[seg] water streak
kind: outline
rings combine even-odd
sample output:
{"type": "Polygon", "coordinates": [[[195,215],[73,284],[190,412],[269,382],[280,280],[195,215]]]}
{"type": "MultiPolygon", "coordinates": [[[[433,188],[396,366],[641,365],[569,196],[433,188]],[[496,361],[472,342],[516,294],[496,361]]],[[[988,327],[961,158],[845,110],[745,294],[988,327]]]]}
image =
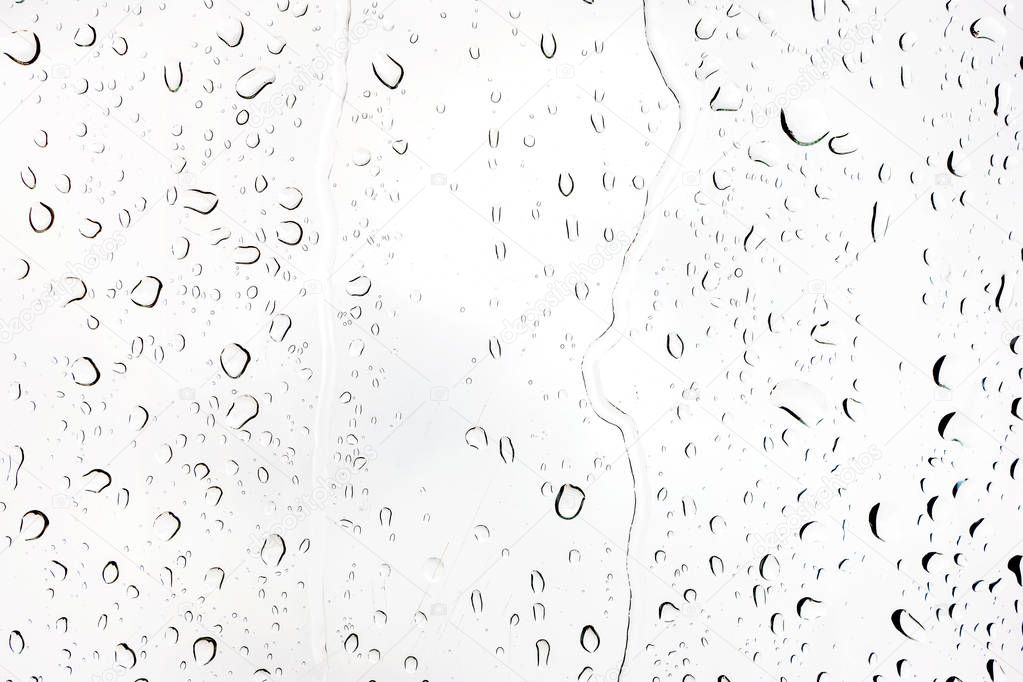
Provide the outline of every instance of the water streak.
{"type": "MultiPolygon", "coordinates": [[[[334,271],[339,234],[333,229],[337,216],[332,180],[343,106],[348,86],[348,59],[350,40],[351,0],[338,5],[337,32],[331,37],[330,46],[341,46],[344,59],[340,65],[328,60],[326,78],[329,82],[324,86],[329,102],[320,125],[320,140],[316,174],[321,180],[318,202],[320,212],[322,256],[318,265],[318,275],[321,297],[318,305],[321,345],[320,364],[321,368],[313,443],[313,485],[318,486],[330,478],[323,474],[331,459],[332,427],[331,412],[336,391],[336,346],[333,309],[328,300],[332,293],[331,278],[334,271]]],[[[311,637],[314,669],[322,671],[321,679],[326,681],[329,670],[329,654],[327,642],[325,574],[328,551],[328,526],[324,512],[312,515],[312,535],[320,539],[314,546],[310,601],[311,637]]],[[[330,55],[337,55],[337,50],[331,49],[330,55]]]]}
{"type": "Polygon", "coordinates": [[[665,23],[653,20],[650,2],[643,0],[644,33],[650,53],[663,81],[675,99],[679,109],[678,127],[670,147],[647,194],[640,225],[624,254],[622,266],[611,293],[612,318],[610,324],[588,347],[582,362],[583,383],[590,403],[598,417],[618,430],[623,440],[632,486],[633,506],[627,534],[625,571],[628,594],[625,639],[617,680],[621,682],[630,657],[633,610],[633,583],[630,565],[635,542],[647,526],[648,512],[646,495],[648,478],[647,466],[640,442],[642,435],[633,417],[608,398],[601,382],[600,363],[628,333],[628,320],[632,319],[631,305],[637,297],[634,287],[639,264],[652,239],[655,210],[671,195],[669,188],[681,169],[680,161],[691,144],[695,129],[688,100],[680,96],[679,78],[664,69],[665,56],[661,47],[668,36],[652,37],[655,27],[665,23]]]}

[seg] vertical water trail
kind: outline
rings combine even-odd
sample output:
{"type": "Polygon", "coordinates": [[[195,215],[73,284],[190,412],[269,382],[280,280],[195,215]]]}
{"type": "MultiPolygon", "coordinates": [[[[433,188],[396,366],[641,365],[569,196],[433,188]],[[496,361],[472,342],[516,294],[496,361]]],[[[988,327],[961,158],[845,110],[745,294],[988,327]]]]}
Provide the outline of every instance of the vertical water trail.
{"type": "MultiPolygon", "coordinates": [[[[315,498],[324,499],[330,492],[328,478],[323,475],[332,458],[331,408],[336,389],[336,350],[332,308],[327,301],[332,292],[331,278],[336,260],[338,233],[332,228],[337,217],[334,193],[331,181],[344,101],[347,91],[347,64],[350,45],[351,0],[337,4],[336,29],[328,44],[324,90],[329,100],[320,124],[319,150],[315,174],[320,180],[319,193],[321,258],[318,264],[318,275],[321,296],[318,307],[321,342],[321,371],[318,389],[312,457],[313,487],[310,505],[315,498]],[[326,488],[319,497],[315,492],[318,486],[326,488]]],[[[314,545],[310,591],[310,632],[313,670],[320,666],[320,679],[325,681],[329,673],[329,655],[327,644],[325,573],[328,550],[328,526],[323,509],[318,514],[315,509],[311,519],[313,536],[320,539],[314,545]]]]}
{"type": "Polygon", "coordinates": [[[651,10],[649,0],[643,0],[644,35],[654,63],[663,81],[676,100],[679,108],[678,128],[667,154],[658,171],[647,195],[640,224],[623,257],[622,268],[612,289],[611,298],[612,319],[609,325],[589,346],[583,356],[582,369],[584,388],[592,408],[600,419],[616,428],[622,437],[632,485],[633,504],[626,542],[625,572],[628,595],[624,645],[617,680],[621,682],[630,657],[633,610],[633,587],[630,563],[636,534],[646,528],[648,519],[646,494],[648,477],[646,462],[641,450],[640,441],[641,434],[633,417],[610,400],[604,392],[600,376],[600,362],[617,344],[620,338],[629,333],[627,326],[631,316],[631,305],[635,297],[629,285],[635,285],[638,265],[651,242],[656,211],[670,193],[669,188],[681,168],[680,161],[691,144],[695,129],[688,100],[680,96],[680,83],[665,72],[661,41],[651,36],[652,26],[663,26],[663,22],[651,21],[651,10]]]}

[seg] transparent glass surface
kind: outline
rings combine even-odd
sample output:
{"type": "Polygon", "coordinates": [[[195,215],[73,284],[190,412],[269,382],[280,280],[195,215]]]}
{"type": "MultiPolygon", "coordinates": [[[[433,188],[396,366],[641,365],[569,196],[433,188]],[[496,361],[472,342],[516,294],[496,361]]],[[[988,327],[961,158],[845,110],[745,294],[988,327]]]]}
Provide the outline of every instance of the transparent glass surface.
{"type": "Polygon", "coordinates": [[[913,0],[723,3],[700,0],[419,1],[219,0],[9,0],[0,10],[0,384],[0,679],[22,682],[80,681],[429,682],[492,680],[571,682],[1000,682],[1023,679],[1023,474],[1019,433],[1023,410],[1020,183],[1023,16],[1011,3],[913,0]]]}

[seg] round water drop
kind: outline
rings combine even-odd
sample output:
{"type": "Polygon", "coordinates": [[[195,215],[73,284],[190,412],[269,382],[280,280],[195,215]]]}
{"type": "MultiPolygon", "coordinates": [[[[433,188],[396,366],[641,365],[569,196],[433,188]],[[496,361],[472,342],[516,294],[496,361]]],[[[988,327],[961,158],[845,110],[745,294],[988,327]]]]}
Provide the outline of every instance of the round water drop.
{"type": "Polygon", "coordinates": [[[370,291],[372,284],[370,278],[363,275],[359,275],[348,282],[345,286],[345,290],[348,295],[358,297],[365,296],[370,291]]]}
{"type": "Polygon", "coordinates": [[[155,306],[159,299],[160,294],[162,290],[162,281],[153,276],[145,276],[138,281],[130,292],[130,298],[135,305],[145,308],[151,308],[155,306]]]}
{"type": "Polygon", "coordinates": [[[681,613],[677,606],[671,602],[666,601],[660,604],[658,608],[658,618],[663,622],[675,622],[680,614],[681,613]]]}
{"type": "Polygon", "coordinates": [[[353,150],[352,161],[353,165],[359,167],[363,167],[369,164],[372,158],[370,151],[361,147],[353,150]]]}
{"type": "Polygon", "coordinates": [[[553,33],[541,33],[540,48],[544,58],[551,59],[555,56],[557,49],[557,43],[556,38],[553,33]]]}
{"type": "Polygon", "coordinates": [[[272,319],[269,331],[269,336],[273,341],[278,342],[283,341],[291,327],[292,323],[291,317],[283,313],[279,313],[272,319]]]}
{"type": "Polygon", "coordinates": [[[220,361],[221,367],[225,374],[232,379],[236,379],[240,378],[247,368],[251,359],[251,355],[244,347],[237,343],[231,343],[223,348],[220,355],[220,361]]]}
{"type": "Polygon", "coordinates": [[[1004,38],[1006,31],[1003,25],[996,20],[986,17],[981,17],[973,22],[970,26],[970,32],[973,37],[979,39],[994,42],[999,42],[1004,38]]]}
{"type": "Polygon", "coordinates": [[[806,98],[789,103],[780,113],[780,124],[783,131],[790,140],[800,146],[810,146],[818,143],[828,135],[829,127],[821,105],[810,98],[806,98]]]}
{"type": "Polygon", "coordinates": [[[591,653],[595,652],[600,646],[600,638],[595,628],[591,625],[586,625],[582,630],[580,637],[580,643],[582,647],[586,652],[591,653]]]}
{"type": "Polygon", "coordinates": [[[563,484],[558,493],[555,500],[555,510],[559,517],[566,520],[570,520],[576,518],[582,510],[585,498],[585,492],[580,488],[571,484],[563,484]]]}
{"type": "Polygon", "coordinates": [[[244,24],[238,18],[231,18],[224,21],[216,32],[221,41],[229,47],[237,47],[241,42],[244,35],[244,24]]]}
{"type": "Polygon", "coordinates": [[[193,657],[195,661],[201,665],[208,665],[215,658],[217,651],[217,644],[215,640],[208,636],[204,636],[195,640],[193,644],[193,657]]]}
{"type": "Polygon", "coordinates": [[[667,336],[666,345],[669,355],[675,359],[680,359],[684,352],[685,345],[683,340],[679,334],[673,333],[669,333],[667,336]]]}
{"type": "Polygon", "coordinates": [[[29,224],[34,233],[40,234],[48,231],[53,225],[55,221],[55,211],[48,205],[42,202],[38,202],[38,204],[30,207],[29,212],[29,224]]]}
{"type": "Polygon", "coordinates": [[[441,559],[437,557],[430,557],[424,565],[423,572],[424,579],[431,583],[435,583],[439,581],[443,575],[445,567],[441,559]]]}
{"type": "Polygon", "coordinates": [[[468,445],[474,449],[480,450],[487,446],[488,442],[488,438],[485,430],[479,426],[475,426],[466,431],[465,436],[465,440],[468,445]]]}
{"type": "Polygon", "coordinates": [[[9,636],[9,647],[13,654],[20,654],[24,651],[25,643],[23,636],[19,630],[13,630],[9,636]]]}
{"type": "Polygon", "coordinates": [[[14,31],[9,33],[5,32],[2,50],[7,57],[16,63],[22,65],[31,65],[37,60],[41,52],[41,46],[39,36],[30,31],[14,31]]]}
{"type": "Polygon", "coordinates": [[[260,557],[265,565],[273,567],[278,566],[281,562],[286,552],[286,545],[284,539],[277,533],[269,535],[264,542],[260,551],[260,557]]]}
{"type": "Polygon", "coordinates": [[[372,68],[373,72],[379,81],[387,87],[392,90],[396,89],[401,82],[404,76],[404,68],[400,63],[388,54],[379,53],[372,59],[372,68]]]}
{"type": "Polygon", "coordinates": [[[165,511],[157,516],[154,522],[154,532],[159,539],[165,541],[169,541],[179,532],[181,525],[180,519],[172,511],[165,511]]]}
{"type": "Polygon", "coordinates": [[[236,429],[241,429],[259,414],[259,404],[257,400],[250,395],[242,395],[236,399],[228,410],[225,421],[229,427],[236,429]]]}
{"type": "Polygon", "coordinates": [[[26,541],[30,541],[38,539],[44,534],[49,525],[48,517],[42,512],[38,510],[30,510],[24,514],[21,520],[19,528],[19,533],[21,538],[26,541]]]}
{"type": "Polygon", "coordinates": [[[236,83],[236,93],[244,99],[252,99],[259,95],[265,88],[275,82],[276,78],[276,74],[271,70],[265,67],[256,67],[247,71],[240,76],[236,83]]]}
{"type": "Polygon", "coordinates": [[[81,386],[93,386],[99,381],[100,373],[93,360],[88,357],[83,357],[76,360],[71,369],[72,380],[77,384],[81,386]]]}

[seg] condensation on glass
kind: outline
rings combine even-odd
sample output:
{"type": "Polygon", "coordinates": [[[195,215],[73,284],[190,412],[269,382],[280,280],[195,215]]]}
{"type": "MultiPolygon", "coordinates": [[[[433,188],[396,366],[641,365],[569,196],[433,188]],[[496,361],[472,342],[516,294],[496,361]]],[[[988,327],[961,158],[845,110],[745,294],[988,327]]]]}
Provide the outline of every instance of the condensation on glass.
{"type": "Polygon", "coordinates": [[[697,0],[509,2],[327,2],[301,0],[126,2],[15,0],[0,11],[0,212],[0,371],[5,397],[0,457],[0,678],[12,680],[430,681],[484,679],[607,682],[883,681],[998,682],[1023,678],[1020,422],[1023,417],[1020,207],[1022,16],[1012,4],[903,0],[746,4],[697,0]]]}

